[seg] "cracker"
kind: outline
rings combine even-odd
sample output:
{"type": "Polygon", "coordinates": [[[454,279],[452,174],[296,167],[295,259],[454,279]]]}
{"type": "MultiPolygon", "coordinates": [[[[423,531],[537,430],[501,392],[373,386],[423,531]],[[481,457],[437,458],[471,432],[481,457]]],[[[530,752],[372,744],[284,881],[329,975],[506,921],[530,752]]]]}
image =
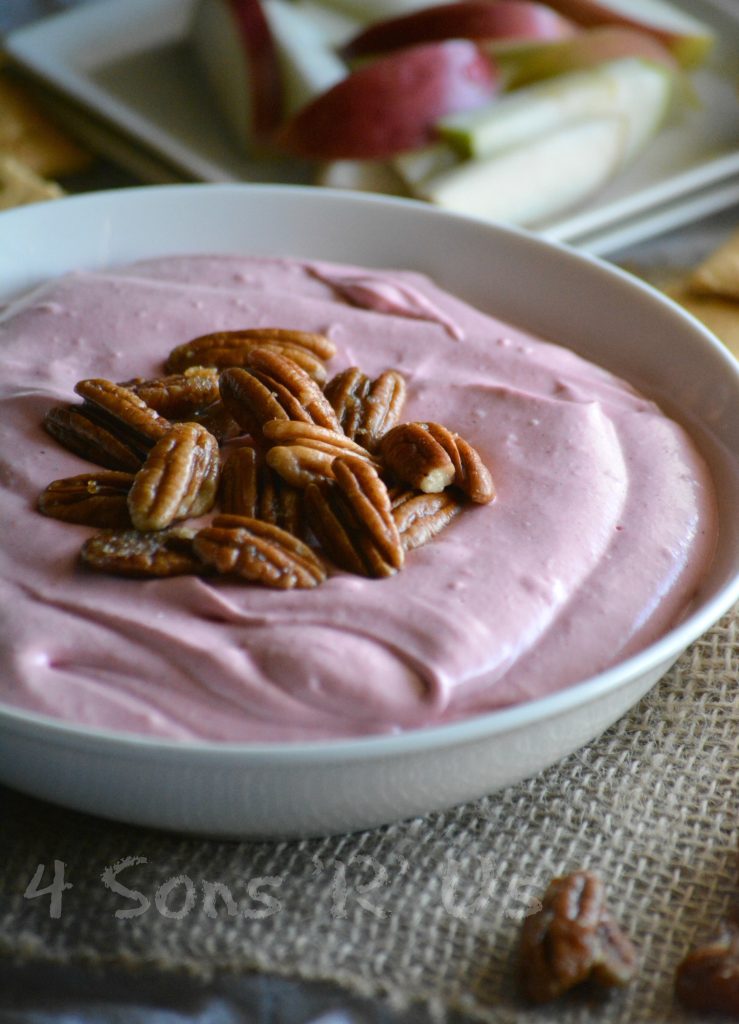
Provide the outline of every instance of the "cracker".
{"type": "Polygon", "coordinates": [[[691,276],[665,289],[666,293],[698,319],[716,335],[737,358],[739,358],[739,303],[723,298],[696,294],[693,289],[691,276]]]}
{"type": "Polygon", "coordinates": [[[0,150],[13,156],[39,175],[54,178],[78,172],[89,166],[91,156],[58,128],[42,111],[24,89],[5,72],[0,72],[0,150]]]}
{"type": "Polygon", "coordinates": [[[16,206],[52,198],[57,198],[63,194],[62,190],[56,183],[45,180],[13,156],[8,154],[0,153],[0,209],[6,209],[16,206]]]}
{"type": "Polygon", "coordinates": [[[720,297],[739,300],[739,230],[737,230],[717,249],[693,271],[687,282],[689,289],[697,295],[720,297]]]}

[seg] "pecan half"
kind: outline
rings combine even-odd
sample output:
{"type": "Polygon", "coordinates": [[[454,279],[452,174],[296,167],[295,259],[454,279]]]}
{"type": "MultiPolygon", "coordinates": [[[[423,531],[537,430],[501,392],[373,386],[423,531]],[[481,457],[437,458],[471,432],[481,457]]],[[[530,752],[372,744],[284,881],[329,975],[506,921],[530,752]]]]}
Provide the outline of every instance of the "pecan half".
{"type": "Polygon", "coordinates": [[[553,879],[544,897],[541,910],[525,919],[521,937],[521,958],[523,987],[528,998],[537,1003],[553,1000],[590,977],[604,986],[623,985],[634,975],[636,955],[633,947],[611,916],[606,905],[604,888],[600,879],[592,872],[578,871],[566,876],[553,879]]]}
{"type": "Polygon", "coordinates": [[[104,426],[96,422],[88,416],[84,405],[57,405],[48,410],[43,421],[44,428],[55,440],[68,450],[84,459],[111,470],[135,471],[141,466],[143,459],[139,448],[135,448],[117,436],[104,426]]]}
{"type": "Polygon", "coordinates": [[[392,514],[400,535],[404,550],[408,551],[424,545],[440,532],[462,509],[462,502],[449,491],[433,494],[406,490],[391,497],[392,514]]]}
{"type": "Polygon", "coordinates": [[[74,389],[85,401],[84,414],[108,429],[125,443],[144,455],[165,434],[171,425],[167,419],[161,416],[130,390],[105,379],[90,379],[77,382],[74,389]]]}
{"type": "Polygon", "coordinates": [[[309,483],[319,479],[333,479],[332,463],[336,457],[349,457],[374,462],[371,455],[361,446],[340,432],[310,423],[282,420],[273,420],[264,424],[262,430],[264,440],[273,445],[266,454],[266,463],[295,488],[304,488],[309,483]]]}
{"type": "Polygon", "coordinates": [[[109,528],[130,526],[127,497],[134,479],[134,473],[102,470],[53,481],[40,495],[37,506],[41,514],[68,522],[103,528],[109,528]]]}
{"type": "Polygon", "coordinates": [[[341,568],[369,577],[391,576],[403,566],[404,551],[392,513],[387,488],[372,465],[361,460],[338,458],[333,463],[334,480],[312,483],[306,488],[305,497],[309,523],[317,539],[330,558],[341,568]]]}
{"type": "Polygon", "coordinates": [[[385,434],[380,441],[379,450],[387,467],[399,480],[427,493],[438,493],[451,484],[457,486],[474,502],[483,504],[492,501],[495,495],[493,481],[478,452],[459,435],[436,423],[413,422],[398,425],[385,434]]]}
{"type": "Polygon", "coordinates": [[[203,563],[221,574],[237,576],[250,582],[280,589],[304,589],[313,587],[325,579],[325,569],[311,549],[296,537],[275,525],[251,517],[228,515],[219,515],[214,518],[212,524],[198,532],[193,543],[194,550],[203,563]]]}
{"type": "Polygon", "coordinates": [[[220,384],[222,398],[229,412],[242,427],[253,434],[258,433],[266,421],[273,419],[286,419],[313,423],[341,432],[334,412],[317,383],[293,361],[279,354],[258,348],[247,354],[247,367],[226,369],[221,373],[220,384]]]}
{"type": "Polygon", "coordinates": [[[268,466],[258,466],[257,454],[253,448],[245,446],[231,450],[222,465],[220,483],[220,506],[223,513],[257,518],[280,527],[300,538],[306,533],[302,510],[302,495],[298,490],[288,484],[268,466]]]}
{"type": "Polygon", "coordinates": [[[241,446],[231,450],[224,459],[221,469],[219,487],[219,501],[222,512],[250,517],[256,517],[258,504],[258,475],[256,450],[249,446],[241,446]]]}
{"type": "Polygon", "coordinates": [[[193,421],[198,423],[207,429],[221,444],[242,434],[242,429],[231,416],[220,397],[219,400],[199,411],[192,417],[193,421]]]}
{"type": "Polygon", "coordinates": [[[303,331],[277,328],[253,328],[241,330],[215,332],[195,338],[173,349],[164,366],[168,373],[179,373],[193,366],[208,366],[220,369],[246,366],[249,353],[256,347],[263,347],[291,358],[316,381],[324,382],[326,374],[324,363],[335,355],[336,347],[325,335],[303,331]]]}
{"type": "Polygon", "coordinates": [[[385,371],[373,381],[356,367],[352,367],[333,377],[325,387],[325,394],[334,409],[344,433],[370,451],[374,450],[381,436],[397,423],[405,401],[406,389],[405,378],[396,370],[385,371]]]}
{"type": "Polygon", "coordinates": [[[385,434],[380,443],[379,449],[386,466],[400,481],[426,493],[440,493],[455,480],[455,466],[445,448],[436,441],[425,423],[412,422],[398,425],[385,434]]]}
{"type": "Polygon", "coordinates": [[[143,400],[145,404],[170,420],[188,420],[219,400],[218,372],[214,368],[200,367],[192,367],[181,373],[150,379],[136,380],[121,384],[143,400]]]}
{"type": "Polygon", "coordinates": [[[173,527],[162,531],[142,533],[136,530],[107,530],[97,534],[87,540],[82,547],[80,557],[83,564],[98,571],[110,574],[139,578],[154,577],[167,577],[186,574],[203,574],[205,570],[202,562],[194,556],[191,544],[196,530],[184,527],[173,527]]]}
{"type": "Polygon", "coordinates": [[[140,531],[161,530],[176,520],[189,516],[198,516],[209,510],[215,501],[219,469],[219,451],[217,441],[206,429],[194,423],[173,424],[160,441],[153,447],[145,463],[136,475],[128,497],[128,505],[132,523],[140,531]]]}
{"type": "Polygon", "coordinates": [[[302,491],[290,485],[268,466],[262,466],[259,473],[257,517],[265,522],[272,523],[300,538],[305,538],[306,526],[304,508],[304,500],[302,491]]]}
{"type": "Polygon", "coordinates": [[[237,422],[241,429],[255,437],[259,437],[263,423],[273,419],[308,419],[301,406],[290,394],[279,393],[246,369],[238,367],[222,370],[219,383],[222,401],[227,414],[237,422]]]}
{"type": "Polygon", "coordinates": [[[689,953],[678,966],[675,983],[677,997],[688,1008],[705,1013],[721,1013],[739,1020],[739,928],[734,922],[728,922],[723,933],[711,941],[689,953]]]}

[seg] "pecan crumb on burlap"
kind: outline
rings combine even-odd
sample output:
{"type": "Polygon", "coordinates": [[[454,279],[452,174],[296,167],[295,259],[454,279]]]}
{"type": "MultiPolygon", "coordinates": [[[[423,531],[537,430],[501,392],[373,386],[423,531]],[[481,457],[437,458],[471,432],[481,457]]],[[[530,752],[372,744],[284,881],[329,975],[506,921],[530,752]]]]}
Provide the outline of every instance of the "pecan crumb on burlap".
{"type": "Polygon", "coordinates": [[[739,926],[733,922],[727,922],[721,934],[705,944],[693,950],[682,960],[677,969],[675,983],[676,996],[685,1007],[704,1013],[721,1013],[739,1021],[739,926]]]}
{"type": "Polygon", "coordinates": [[[636,966],[636,952],[631,942],[623,933],[607,908],[603,883],[594,872],[581,870],[552,880],[546,893],[539,911],[526,918],[522,929],[520,950],[522,987],[527,998],[532,1002],[541,1003],[553,1000],[586,980],[592,980],[604,987],[624,985],[633,977],[636,966]]]}

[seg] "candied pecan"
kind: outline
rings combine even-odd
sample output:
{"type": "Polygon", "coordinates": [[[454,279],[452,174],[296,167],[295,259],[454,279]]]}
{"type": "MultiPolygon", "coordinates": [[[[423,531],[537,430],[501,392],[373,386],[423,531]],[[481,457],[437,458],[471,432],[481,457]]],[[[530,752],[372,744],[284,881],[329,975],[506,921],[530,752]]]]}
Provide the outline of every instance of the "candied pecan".
{"type": "Polygon", "coordinates": [[[338,457],[351,457],[373,462],[372,456],[361,446],[340,432],[310,423],[282,420],[275,420],[264,423],[262,430],[264,440],[273,445],[266,454],[266,462],[289,483],[299,489],[318,479],[333,478],[332,461],[338,457]]]}
{"type": "Polygon", "coordinates": [[[391,497],[392,513],[405,551],[424,545],[440,532],[462,508],[462,502],[454,495],[448,491],[432,494],[407,490],[391,497]]]}
{"type": "Polygon", "coordinates": [[[457,486],[475,503],[487,503],[493,500],[495,491],[491,475],[476,450],[459,435],[436,423],[413,422],[397,425],[382,437],[379,448],[387,466],[401,481],[428,493],[437,493],[450,484],[457,486]]]}
{"type": "Polygon", "coordinates": [[[84,459],[111,470],[135,471],[141,466],[143,459],[140,449],[133,447],[106,428],[89,417],[85,405],[57,405],[48,410],[43,421],[44,428],[59,443],[68,450],[84,459]]]}
{"type": "Polygon", "coordinates": [[[525,919],[521,937],[521,959],[523,984],[526,995],[531,1001],[540,1003],[555,999],[573,987],[590,978],[604,986],[623,985],[633,976],[636,960],[635,949],[608,912],[602,881],[593,872],[577,871],[566,876],[553,879],[544,897],[541,910],[525,919]]]}
{"type": "Polygon", "coordinates": [[[722,934],[711,941],[691,951],[678,966],[675,983],[676,993],[680,1001],[688,1008],[705,1013],[721,1013],[739,1020],[739,926],[733,922],[727,922],[722,934]]]}
{"type": "Polygon", "coordinates": [[[424,423],[411,422],[398,425],[385,434],[380,442],[379,450],[388,469],[402,482],[427,493],[438,493],[442,491],[454,481],[455,473],[454,463],[443,446],[438,443],[424,423]]]}
{"type": "Polygon", "coordinates": [[[369,451],[373,451],[382,435],[396,424],[405,401],[406,389],[405,380],[399,372],[394,370],[385,371],[373,381],[356,367],[351,367],[332,378],[326,386],[325,394],[334,409],[340,424],[347,436],[357,441],[369,451]]]}
{"type": "Polygon", "coordinates": [[[325,380],[326,373],[324,363],[335,355],[335,344],[322,334],[278,328],[252,328],[250,329],[215,332],[195,338],[173,349],[166,362],[165,368],[168,373],[180,372],[192,366],[208,366],[220,369],[246,366],[248,354],[256,347],[262,347],[289,357],[318,382],[325,380]]]}
{"type": "Polygon", "coordinates": [[[303,537],[305,530],[302,511],[302,496],[297,489],[289,485],[267,465],[258,466],[256,450],[248,446],[242,446],[229,452],[222,466],[220,481],[220,506],[223,513],[246,516],[260,519],[278,526],[299,537],[303,537]]]}
{"type": "Polygon", "coordinates": [[[176,520],[189,516],[198,516],[209,510],[215,501],[219,469],[219,453],[217,441],[206,429],[194,423],[173,424],[165,435],[152,449],[145,463],[136,475],[128,497],[128,505],[132,523],[139,531],[161,530],[176,520]]]}
{"type": "Polygon", "coordinates": [[[211,525],[198,531],[193,544],[194,550],[203,563],[221,574],[238,576],[250,582],[280,589],[310,588],[325,580],[325,570],[313,551],[295,536],[271,523],[267,523],[252,517],[229,515],[217,515],[211,525]]]}
{"type": "Polygon", "coordinates": [[[161,416],[130,390],[105,379],[90,379],[79,381],[75,386],[75,390],[85,401],[85,415],[106,427],[116,436],[144,455],[167,431],[171,425],[167,419],[161,416]]]}
{"type": "Polygon", "coordinates": [[[290,359],[282,355],[257,347],[247,357],[247,369],[269,386],[283,388],[298,400],[308,417],[290,417],[309,421],[321,426],[340,432],[340,428],[333,409],[316,382],[290,359]]]}
{"type": "Polygon", "coordinates": [[[134,473],[102,470],[56,480],[47,486],[38,499],[38,508],[44,515],[68,522],[103,528],[131,526],[127,502],[127,496],[134,479],[134,473]]]}
{"type": "Polygon", "coordinates": [[[404,552],[396,524],[393,518],[387,488],[371,464],[357,459],[336,458],[333,465],[334,480],[312,483],[306,488],[305,495],[309,523],[318,541],[329,556],[339,567],[365,576],[376,577],[391,575],[403,566],[404,552]]]}
{"type": "Polygon", "coordinates": [[[258,475],[256,450],[249,446],[241,446],[231,450],[224,460],[221,468],[219,488],[219,499],[222,512],[250,517],[256,517],[258,502],[258,475]]]}
{"type": "Polygon", "coordinates": [[[231,416],[246,430],[257,435],[266,421],[273,419],[284,419],[315,423],[333,430],[340,431],[334,412],[317,383],[289,358],[258,348],[248,354],[246,368],[230,368],[222,371],[220,379],[221,396],[231,416]]]}
{"type": "Polygon", "coordinates": [[[219,383],[223,404],[227,412],[239,425],[242,429],[255,437],[259,436],[263,422],[273,419],[309,419],[299,403],[291,395],[277,392],[244,368],[235,367],[226,369],[221,372],[219,383]]]}
{"type": "Polygon", "coordinates": [[[258,478],[258,499],[257,518],[280,527],[298,537],[303,538],[306,532],[303,495],[301,491],[289,484],[268,466],[260,467],[258,478]]]}
{"type": "Polygon", "coordinates": [[[150,577],[167,577],[186,574],[202,574],[206,571],[202,562],[196,558],[192,550],[192,542],[196,530],[184,527],[173,527],[161,531],[143,532],[135,530],[107,530],[90,537],[82,547],[80,555],[83,564],[98,571],[110,574],[141,578],[150,577]]]}
{"type": "Polygon", "coordinates": [[[220,397],[217,401],[194,414],[192,420],[203,426],[221,443],[234,439],[242,433],[242,429],[230,415],[220,397]]]}
{"type": "Polygon", "coordinates": [[[183,420],[190,419],[219,400],[218,372],[215,368],[199,367],[192,367],[181,373],[150,379],[139,379],[121,384],[143,400],[145,404],[170,420],[183,420]]]}

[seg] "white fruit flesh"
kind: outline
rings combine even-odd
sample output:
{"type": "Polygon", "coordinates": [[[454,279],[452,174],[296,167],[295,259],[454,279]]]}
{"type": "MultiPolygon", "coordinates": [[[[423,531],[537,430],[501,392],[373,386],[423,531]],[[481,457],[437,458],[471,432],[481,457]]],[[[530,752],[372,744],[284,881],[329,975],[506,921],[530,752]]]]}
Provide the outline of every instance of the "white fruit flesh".
{"type": "Polygon", "coordinates": [[[393,159],[393,165],[396,171],[407,185],[412,190],[426,179],[448,171],[460,163],[459,154],[447,144],[442,142],[433,144],[414,151],[401,154],[393,159]]]}
{"type": "Polygon", "coordinates": [[[597,24],[627,24],[653,34],[669,47],[680,62],[686,66],[695,66],[704,59],[714,40],[713,30],[702,21],[664,0],[546,0],[550,5],[560,13],[580,24],[591,27],[597,24]]]}
{"type": "Polygon", "coordinates": [[[388,163],[365,160],[344,160],[331,162],[321,167],[317,175],[315,183],[324,187],[375,192],[396,195],[409,195],[400,177],[388,163]]]}
{"type": "Polygon", "coordinates": [[[291,0],[291,5],[303,11],[316,25],[321,33],[327,45],[337,49],[341,47],[359,30],[363,23],[338,9],[327,5],[317,0],[291,0]]]}
{"type": "Polygon", "coordinates": [[[498,156],[482,160],[470,160],[447,172],[427,179],[417,187],[416,195],[448,209],[481,217],[524,225],[536,224],[583,200],[603,185],[621,164],[627,140],[627,126],[623,117],[615,116],[587,120],[550,134],[498,156]]]}
{"type": "Polygon", "coordinates": [[[252,107],[248,100],[251,94],[251,84],[248,58],[229,5],[221,0],[205,0],[197,5],[191,29],[192,46],[198,63],[234,139],[247,147],[253,136],[252,107]]]}
{"type": "Polygon", "coordinates": [[[699,37],[712,36],[712,32],[704,23],[665,0],[599,0],[598,6],[611,11],[619,15],[661,30],[699,37]]]}
{"type": "Polygon", "coordinates": [[[426,7],[445,2],[448,0],[320,0],[324,6],[337,10],[363,24],[401,15],[426,7]]]}
{"type": "Polygon", "coordinates": [[[284,91],[284,114],[289,116],[316,96],[330,88],[347,74],[346,66],[333,50],[319,21],[302,5],[283,0],[265,0],[263,8],[271,29],[278,53],[284,91]]]}
{"type": "Polygon", "coordinates": [[[643,136],[651,134],[667,109],[672,89],[673,76],[666,67],[637,58],[624,58],[587,70],[563,74],[521,89],[477,110],[443,118],[438,125],[441,135],[466,156],[485,157],[523,143],[582,119],[622,114],[632,127],[624,159],[638,147],[643,136]]]}

